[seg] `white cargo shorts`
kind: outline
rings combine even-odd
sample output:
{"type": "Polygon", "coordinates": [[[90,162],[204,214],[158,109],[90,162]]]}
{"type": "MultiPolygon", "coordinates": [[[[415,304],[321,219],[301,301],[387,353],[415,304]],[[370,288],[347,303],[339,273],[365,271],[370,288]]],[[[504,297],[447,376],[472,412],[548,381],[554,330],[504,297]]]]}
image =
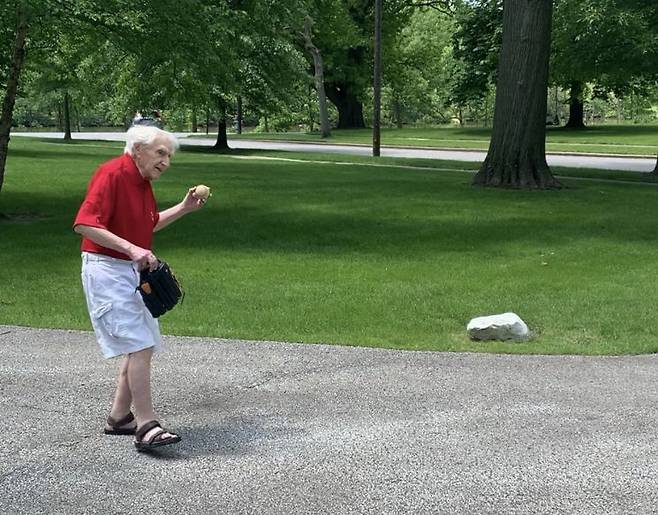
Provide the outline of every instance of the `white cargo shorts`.
{"type": "Polygon", "coordinates": [[[99,345],[104,356],[110,358],[135,352],[152,347],[157,354],[163,350],[158,321],[152,316],[144,304],[140,294],[136,289],[139,283],[139,274],[132,262],[98,254],[83,252],[81,276],[91,322],[99,345]]]}

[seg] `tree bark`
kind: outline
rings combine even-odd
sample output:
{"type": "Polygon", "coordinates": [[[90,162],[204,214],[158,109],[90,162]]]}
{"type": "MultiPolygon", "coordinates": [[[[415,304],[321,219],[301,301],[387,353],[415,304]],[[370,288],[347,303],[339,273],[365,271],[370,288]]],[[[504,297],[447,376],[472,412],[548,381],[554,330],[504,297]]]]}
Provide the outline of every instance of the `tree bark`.
{"type": "Polygon", "coordinates": [[[56,107],[57,111],[57,123],[58,131],[63,132],[64,130],[62,107],[61,103],[58,102],[56,107]]]}
{"type": "Polygon", "coordinates": [[[322,56],[320,50],[312,43],[311,33],[312,19],[307,15],[305,22],[304,32],[305,46],[312,56],[314,64],[314,74],[315,86],[318,97],[318,101],[320,121],[320,130],[322,139],[330,136],[330,128],[324,79],[324,68],[322,56]]]}
{"type": "Polygon", "coordinates": [[[64,115],[64,141],[68,142],[72,141],[71,128],[70,103],[70,96],[67,90],[64,95],[63,111],[64,115]]]}
{"type": "Polygon", "coordinates": [[[337,128],[341,129],[358,128],[365,128],[362,104],[351,90],[349,84],[345,83],[326,83],[325,88],[327,96],[336,107],[338,111],[339,118],[337,128]]]}
{"type": "Polygon", "coordinates": [[[583,83],[578,81],[573,81],[570,86],[569,111],[569,119],[564,128],[577,129],[582,129],[586,127],[584,121],[584,112],[583,89],[583,83]]]}
{"type": "Polygon", "coordinates": [[[226,125],[226,102],[221,98],[218,102],[219,115],[218,119],[218,123],[217,140],[214,146],[214,150],[229,150],[230,148],[228,145],[226,125]]]}
{"type": "Polygon", "coordinates": [[[316,97],[316,93],[315,88],[311,85],[309,85],[308,100],[308,124],[307,122],[309,132],[313,133],[315,126],[315,122],[313,108],[313,102],[316,97]]]}
{"type": "Polygon", "coordinates": [[[20,76],[25,58],[25,43],[28,30],[27,15],[26,7],[20,2],[17,7],[17,18],[16,33],[6,90],[2,106],[2,112],[0,116],[0,192],[2,191],[11,127],[15,102],[20,76]]]}
{"type": "Polygon", "coordinates": [[[393,115],[397,129],[402,129],[403,127],[402,112],[402,108],[401,103],[399,99],[396,94],[393,99],[393,105],[392,103],[393,111],[393,115]]]}
{"type": "Polygon", "coordinates": [[[198,130],[198,126],[197,111],[196,107],[192,107],[191,120],[192,132],[197,134],[198,130]]]}
{"type": "Polygon", "coordinates": [[[552,175],[545,158],[545,123],[547,108],[547,89],[552,10],[552,0],[505,0],[503,14],[503,39],[500,57],[492,137],[486,158],[473,180],[473,185],[495,187],[544,189],[562,187],[552,175]]]}
{"type": "Polygon", "coordinates": [[[242,97],[238,95],[237,100],[237,115],[236,113],[237,119],[237,134],[242,134],[243,113],[242,102],[242,97]]]}

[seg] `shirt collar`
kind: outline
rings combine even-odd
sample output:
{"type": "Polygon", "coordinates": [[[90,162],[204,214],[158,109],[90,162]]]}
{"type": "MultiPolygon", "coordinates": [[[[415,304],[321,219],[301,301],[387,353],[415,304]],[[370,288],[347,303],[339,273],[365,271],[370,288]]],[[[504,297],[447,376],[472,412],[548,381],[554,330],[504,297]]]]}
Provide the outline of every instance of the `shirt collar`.
{"type": "Polygon", "coordinates": [[[123,157],[123,167],[126,171],[131,182],[136,185],[142,186],[150,182],[149,180],[144,178],[139,171],[133,158],[130,154],[124,152],[123,157]]]}

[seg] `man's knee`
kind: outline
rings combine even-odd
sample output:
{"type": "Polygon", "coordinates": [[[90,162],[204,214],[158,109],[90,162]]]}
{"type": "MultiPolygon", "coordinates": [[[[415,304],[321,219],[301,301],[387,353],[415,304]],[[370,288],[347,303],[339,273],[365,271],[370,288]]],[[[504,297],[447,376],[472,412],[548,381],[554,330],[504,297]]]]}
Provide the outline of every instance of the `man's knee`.
{"type": "Polygon", "coordinates": [[[149,361],[153,354],[153,346],[148,348],[144,349],[126,355],[128,362],[134,362],[138,361],[140,362],[149,361]]]}

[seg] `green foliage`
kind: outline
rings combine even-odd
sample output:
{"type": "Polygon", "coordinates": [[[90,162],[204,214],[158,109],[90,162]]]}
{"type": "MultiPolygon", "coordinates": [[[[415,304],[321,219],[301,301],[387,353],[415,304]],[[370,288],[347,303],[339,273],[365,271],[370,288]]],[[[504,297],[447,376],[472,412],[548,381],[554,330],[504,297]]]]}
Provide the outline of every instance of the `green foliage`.
{"type": "Polygon", "coordinates": [[[9,66],[11,58],[11,51],[13,47],[15,36],[16,12],[14,7],[11,2],[1,2],[0,5],[0,91],[6,87],[6,82],[8,75],[9,66]]]}
{"type": "MultiPolygon", "coordinates": [[[[188,128],[192,109],[203,114],[209,109],[214,120],[220,98],[232,117],[235,98],[241,96],[246,116],[268,116],[272,128],[312,126],[317,108],[308,93],[312,80],[311,57],[304,48],[300,34],[307,14],[313,18],[313,40],[323,53],[327,91],[350,91],[361,105],[368,120],[371,111],[373,4],[370,0],[191,0],[184,2],[171,0],[130,2],[126,0],[31,0],[28,51],[14,123],[45,124],[56,121],[65,91],[70,95],[78,118],[105,119],[106,123],[125,127],[135,111],[166,110],[170,128],[188,128]]],[[[491,118],[493,85],[501,34],[501,0],[443,1],[429,2],[438,9],[412,7],[410,0],[384,1],[384,47],[383,122],[389,124],[442,124],[457,116],[467,123],[491,118]]],[[[555,0],[552,73],[554,82],[566,86],[575,79],[587,83],[589,109],[608,113],[623,97],[623,119],[632,114],[641,122],[653,119],[653,96],[658,58],[658,38],[652,29],[658,22],[658,7],[649,0],[555,0]]],[[[15,2],[0,2],[0,89],[4,86],[14,36],[15,2]]]]}
{"type": "Polygon", "coordinates": [[[414,13],[406,26],[400,31],[396,43],[383,57],[384,80],[383,103],[386,109],[382,120],[391,124],[408,123],[420,120],[426,123],[446,122],[450,117],[445,108],[449,94],[448,89],[456,68],[452,53],[450,35],[454,29],[453,21],[444,13],[434,10],[419,10],[414,13]]]}
{"type": "Polygon", "coordinates": [[[655,83],[658,73],[655,64],[658,57],[658,39],[654,29],[658,14],[658,7],[654,2],[607,0],[585,0],[577,2],[570,0],[556,0],[554,14],[553,49],[551,71],[554,81],[565,86],[574,81],[595,83],[598,90],[613,91],[619,96],[630,92],[643,92],[650,83],[655,83]]]}
{"type": "Polygon", "coordinates": [[[30,100],[19,98],[16,102],[13,115],[13,125],[23,127],[33,128],[48,127],[52,127],[57,125],[57,119],[50,111],[51,106],[50,102],[40,105],[35,103],[30,100]]]}
{"type": "Polygon", "coordinates": [[[477,0],[472,2],[466,2],[457,10],[456,21],[456,30],[452,37],[455,58],[457,63],[453,68],[453,79],[450,97],[450,102],[460,106],[466,104],[470,101],[483,99],[495,81],[502,36],[502,0],[477,0]]]}
{"type": "MultiPolygon", "coordinates": [[[[335,99],[341,95],[350,97],[361,103],[366,99],[368,90],[372,84],[374,13],[374,3],[368,0],[318,0],[309,4],[308,14],[314,21],[312,38],[314,43],[321,51],[324,63],[324,74],[328,98],[335,99]]],[[[382,52],[384,61],[393,62],[388,56],[396,54],[395,45],[400,32],[410,18],[413,11],[408,2],[401,0],[391,0],[383,3],[384,11],[382,17],[382,52]]],[[[311,57],[307,56],[311,69],[311,57]]]]}

